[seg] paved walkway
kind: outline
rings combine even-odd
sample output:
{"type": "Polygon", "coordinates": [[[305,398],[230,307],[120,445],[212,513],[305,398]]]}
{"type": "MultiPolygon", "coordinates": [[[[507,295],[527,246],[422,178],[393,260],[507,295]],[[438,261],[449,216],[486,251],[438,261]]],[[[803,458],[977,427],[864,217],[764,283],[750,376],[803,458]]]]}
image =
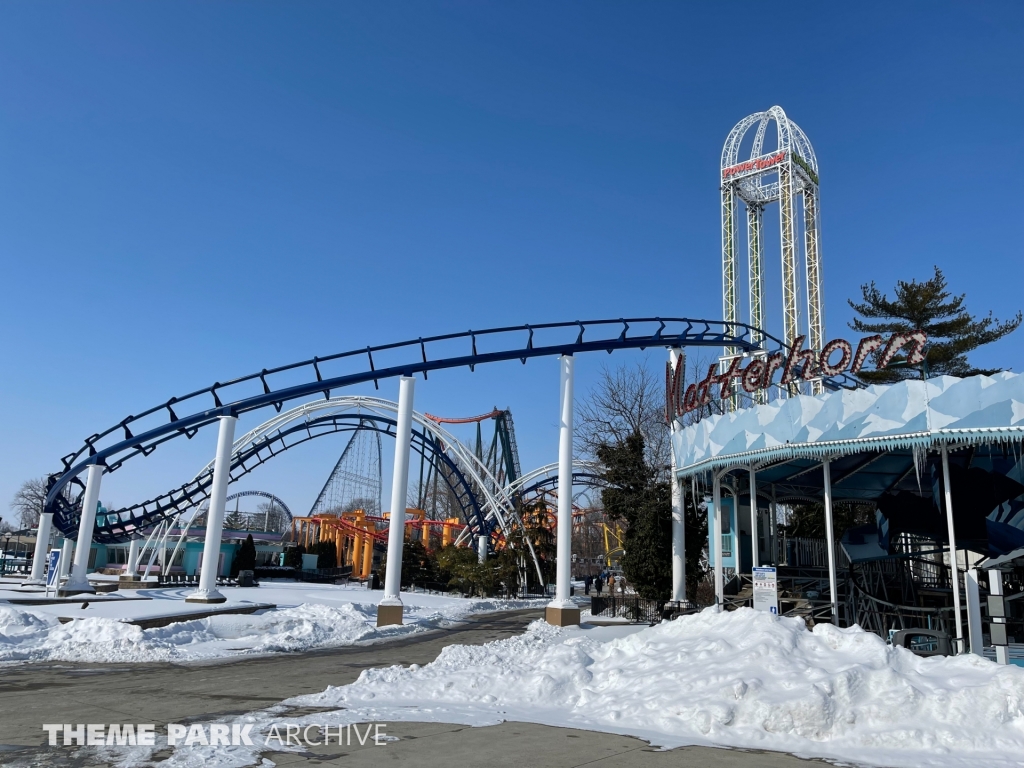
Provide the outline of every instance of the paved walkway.
{"type": "MultiPolygon", "coordinates": [[[[432,632],[378,645],[214,663],[182,665],[162,664],[113,665],[53,664],[5,668],[0,675],[0,765],[15,768],[87,768],[110,765],[75,747],[46,747],[42,723],[157,723],[208,722],[261,709],[291,697],[353,682],[364,668],[431,662],[446,644],[479,644],[521,633],[541,612],[530,610],[480,616],[452,629],[432,632]]],[[[785,754],[694,748],[658,751],[631,737],[518,723],[481,728],[431,723],[391,723],[386,733],[399,739],[382,746],[319,747],[300,754],[274,752],[266,755],[279,766],[350,765],[355,766],[387,764],[425,768],[540,766],[555,768],[574,766],[651,766],[655,768],[794,768],[812,763],[785,754]]]]}

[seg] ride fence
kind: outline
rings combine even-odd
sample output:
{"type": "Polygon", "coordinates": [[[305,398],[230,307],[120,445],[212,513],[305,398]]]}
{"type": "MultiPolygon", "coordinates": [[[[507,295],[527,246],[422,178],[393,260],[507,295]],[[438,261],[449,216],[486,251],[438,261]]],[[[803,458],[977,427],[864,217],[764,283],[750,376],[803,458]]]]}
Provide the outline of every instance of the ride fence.
{"type": "Polygon", "coordinates": [[[605,596],[593,595],[591,599],[591,614],[595,617],[599,616],[611,618],[625,618],[635,623],[644,623],[653,624],[662,621],[665,602],[647,599],[634,595],[605,596]]]}
{"type": "Polygon", "coordinates": [[[28,575],[31,571],[31,561],[26,561],[22,559],[4,558],[0,558],[0,575],[28,575]]]}
{"type": "Polygon", "coordinates": [[[352,566],[346,566],[342,567],[310,569],[309,570],[299,569],[295,569],[295,578],[299,581],[310,583],[336,583],[342,580],[346,581],[350,578],[352,571],[352,566]]]}

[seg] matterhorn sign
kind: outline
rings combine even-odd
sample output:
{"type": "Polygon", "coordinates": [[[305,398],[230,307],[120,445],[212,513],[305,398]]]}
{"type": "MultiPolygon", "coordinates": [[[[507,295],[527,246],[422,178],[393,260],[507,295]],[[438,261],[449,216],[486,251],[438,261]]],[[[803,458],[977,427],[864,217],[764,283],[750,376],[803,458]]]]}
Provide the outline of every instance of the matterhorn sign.
{"type": "Polygon", "coordinates": [[[851,343],[843,339],[836,339],[827,343],[820,351],[802,349],[805,337],[797,336],[788,354],[782,352],[761,355],[755,354],[745,368],[740,367],[745,358],[738,356],[731,358],[728,369],[721,370],[721,363],[711,364],[705,378],[699,383],[690,384],[683,393],[684,376],[683,357],[679,356],[675,369],[667,368],[666,376],[668,414],[671,418],[711,404],[716,386],[719,399],[726,399],[734,395],[734,381],[739,381],[744,391],[751,394],[771,386],[777,372],[781,372],[778,384],[784,386],[824,377],[836,376],[845,372],[855,375],[861,370],[870,355],[880,351],[876,368],[883,369],[889,366],[896,354],[906,347],[906,365],[918,365],[925,360],[926,334],[920,330],[893,334],[887,341],[879,334],[861,339],[855,352],[851,343]]]}

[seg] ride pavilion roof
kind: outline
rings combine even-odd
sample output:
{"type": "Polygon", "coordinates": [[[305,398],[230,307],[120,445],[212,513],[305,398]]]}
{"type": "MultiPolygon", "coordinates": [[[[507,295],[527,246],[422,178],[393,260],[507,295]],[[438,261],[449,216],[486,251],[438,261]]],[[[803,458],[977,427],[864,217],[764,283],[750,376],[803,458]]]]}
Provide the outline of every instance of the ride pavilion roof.
{"type": "Polygon", "coordinates": [[[830,459],[834,500],[871,501],[885,493],[906,490],[920,495],[931,494],[929,483],[924,479],[927,453],[945,445],[974,462],[1019,451],[1024,434],[1024,375],[1006,372],[993,375],[958,378],[946,376],[809,396],[800,395],[707,418],[678,430],[673,437],[679,478],[701,477],[728,468],[756,467],[759,494],[767,495],[773,485],[776,500],[818,500],[823,495],[822,459],[830,459]]]}

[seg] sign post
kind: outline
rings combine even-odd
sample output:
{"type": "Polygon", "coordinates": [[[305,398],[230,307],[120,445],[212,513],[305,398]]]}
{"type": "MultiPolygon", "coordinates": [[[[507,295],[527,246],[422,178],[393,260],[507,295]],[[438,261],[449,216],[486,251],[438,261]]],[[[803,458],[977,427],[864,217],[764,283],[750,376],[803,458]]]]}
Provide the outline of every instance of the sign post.
{"type": "Polygon", "coordinates": [[[778,603],[777,572],[775,567],[759,567],[753,569],[753,609],[768,612],[774,615],[778,615],[778,603]]]}
{"type": "Polygon", "coordinates": [[[56,590],[59,586],[59,566],[62,549],[52,549],[49,553],[47,563],[46,584],[45,595],[48,596],[51,586],[56,590]]]}

